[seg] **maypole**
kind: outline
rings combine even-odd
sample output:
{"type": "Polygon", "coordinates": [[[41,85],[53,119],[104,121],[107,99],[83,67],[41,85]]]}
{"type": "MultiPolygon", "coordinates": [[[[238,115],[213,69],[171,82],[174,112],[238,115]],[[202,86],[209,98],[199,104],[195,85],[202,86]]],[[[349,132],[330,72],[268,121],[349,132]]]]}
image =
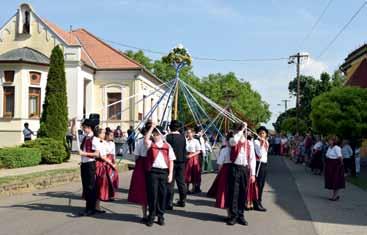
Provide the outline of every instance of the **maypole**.
{"type": "Polygon", "coordinates": [[[179,75],[181,70],[186,66],[190,66],[192,62],[191,56],[190,55],[186,49],[185,49],[181,43],[171,50],[171,51],[168,55],[163,57],[162,60],[166,63],[172,65],[175,70],[175,84],[176,82],[175,88],[175,92],[174,96],[175,98],[174,102],[173,115],[175,120],[177,120],[178,116],[178,103],[179,83],[179,75]]]}

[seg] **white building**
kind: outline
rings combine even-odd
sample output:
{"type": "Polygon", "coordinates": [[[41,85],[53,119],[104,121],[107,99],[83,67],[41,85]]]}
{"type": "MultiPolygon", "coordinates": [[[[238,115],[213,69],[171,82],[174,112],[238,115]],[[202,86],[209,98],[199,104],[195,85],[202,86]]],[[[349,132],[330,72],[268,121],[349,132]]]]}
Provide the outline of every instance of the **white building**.
{"type": "MultiPolygon", "coordinates": [[[[8,146],[18,144],[23,141],[22,131],[24,123],[28,122],[31,129],[35,131],[39,129],[39,120],[45,93],[49,61],[52,49],[58,44],[64,51],[68,104],[69,119],[75,118],[80,119],[92,113],[99,113],[102,121],[102,126],[114,128],[119,124],[124,131],[131,125],[136,125],[157,101],[166,88],[162,86],[162,82],[141,65],[130,59],[126,55],[115,49],[84,29],[77,29],[67,33],[54,24],[40,17],[29,4],[21,4],[18,10],[0,29],[0,146],[8,146]],[[124,101],[106,108],[110,104],[120,100],[124,101]],[[156,89],[160,90],[153,95],[146,97],[156,89]],[[127,98],[136,94],[135,98],[127,98]],[[137,103],[138,99],[144,101],[137,103]]],[[[152,116],[153,121],[158,121],[167,102],[162,102],[152,116]]]]}

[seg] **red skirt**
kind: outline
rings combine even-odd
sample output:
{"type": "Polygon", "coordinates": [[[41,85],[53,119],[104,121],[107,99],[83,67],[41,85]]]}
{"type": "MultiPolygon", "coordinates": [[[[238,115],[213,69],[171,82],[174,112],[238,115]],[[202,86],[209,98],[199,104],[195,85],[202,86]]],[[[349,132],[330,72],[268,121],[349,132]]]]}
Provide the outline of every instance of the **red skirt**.
{"type": "Polygon", "coordinates": [[[108,164],[102,161],[97,161],[96,164],[96,181],[97,195],[97,199],[103,201],[107,201],[114,197],[116,188],[118,187],[114,187],[113,182],[113,178],[115,178],[115,183],[116,181],[116,176],[117,174],[115,170],[108,164]]]}
{"type": "MultiPolygon", "coordinates": [[[[109,167],[109,169],[108,174],[111,180],[112,184],[113,191],[112,194],[112,198],[116,197],[115,196],[115,192],[118,190],[119,186],[119,177],[118,170],[114,169],[111,167],[109,167]]],[[[115,157],[114,159],[113,155],[107,155],[107,156],[111,162],[115,164],[115,157]]]]}
{"type": "Polygon", "coordinates": [[[191,183],[196,184],[200,184],[201,182],[201,170],[199,156],[195,156],[188,159],[185,166],[185,181],[187,184],[191,183]]]}
{"type": "Polygon", "coordinates": [[[344,188],[345,188],[345,184],[344,167],[340,159],[332,159],[326,158],[325,165],[325,189],[336,190],[344,188]]]}
{"type": "Polygon", "coordinates": [[[248,182],[246,190],[246,202],[250,204],[253,202],[258,200],[258,187],[256,181],[253,183],[250,182],[250,178],[248,178],[248,182]]]}
{"type": "Polygon", "coordinates": [[[139,157],[135,162],[135,167],[132,174],[128,195],[128,202],[138,204],[143,206],[147,206],[147,198],[146,179],[145,162],[146,158],[142,157],[139,157]]]}
{"type": "Polygon", "coordinates": [[[224,209],[228,207],[228,177],[230,168],[230,164],[224,164],[218,173],[212,185],[207,194],[208,197],[211,197],[216,199],[215,207],[219,208],[224,209]]]}

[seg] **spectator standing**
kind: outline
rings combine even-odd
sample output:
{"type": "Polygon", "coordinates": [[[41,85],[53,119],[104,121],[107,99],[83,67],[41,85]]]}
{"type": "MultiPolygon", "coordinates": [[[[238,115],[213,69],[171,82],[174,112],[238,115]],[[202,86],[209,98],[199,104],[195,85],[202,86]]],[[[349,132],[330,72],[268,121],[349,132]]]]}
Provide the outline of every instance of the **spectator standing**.
{"type": "Polygon", "coordinates": [[[26,124],[25,122],[23,131],[24,139],[25,143],[26,141],[30,141],[32,139],[32,135],[34,135],[34,132],[29,128],[29,124],[27,123],[26,124]]]}
{"type": "Polygon", "coordinates": [[[350,145],[348,140],[343,140],[342,147],[342,153],[344,165],[344,169],[346,174],[351,174],[352,172],[352,159],[353,151],[350,145]]]}
{"type": "Polygon", "coordinates": [[[128,136],[127,142],[128,142],[129,149],[129,153],[132,154],[135,148],[135,132],[133,126],[130,126],[130,127],[127,132],[128,136]]]}
{"type": "Polygon", "coordinates": [[[120,126],[117,126],[117,127],[114,131],[115,147],[116,145],[115,151],[116,149],[116,156],[120,156],[121,155],[122,139],[123,134],[120,126]]]}

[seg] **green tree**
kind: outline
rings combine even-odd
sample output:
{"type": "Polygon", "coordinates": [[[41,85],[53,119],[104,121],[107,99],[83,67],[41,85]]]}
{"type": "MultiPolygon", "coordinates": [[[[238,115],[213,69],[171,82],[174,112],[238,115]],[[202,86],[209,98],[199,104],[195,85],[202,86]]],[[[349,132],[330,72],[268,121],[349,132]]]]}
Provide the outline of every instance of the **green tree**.
{"type": "Polygon", "coordinates": [[[367,137],[367,89],[351,87],[344,87],[340,88],[336,88],[317,97],[312,102],[312,109],[311,116],[313,128],[320,133],[327,135],[337,135],[343,138],[347,138],[353,140],[357,140],[363,137],[367,137]]]}
{"type": "Polygon", "coordinates": [[[56,46],[52,51],[50,61],[50,65],[48,73],[46,89],[46,93],[45,100],[43,106],[43,110],[40,123],[40,136],[52,138],[58,140],[64,140],[66,131],[67,131],[68,117],[67,103],[66,84],[64,62],[64,57],[63,52],[59,46],[56,46]]]}
{"type": "Polygon", "coordinates": [[[291,108],[286,111],[280,114],[277,119],[275,123],[273,123],[274,128],[276,132],[280,133],[282,130],[282,122],[287,119],[290,118],[295,118],[296,116],[296,108],[291,108]]]}

